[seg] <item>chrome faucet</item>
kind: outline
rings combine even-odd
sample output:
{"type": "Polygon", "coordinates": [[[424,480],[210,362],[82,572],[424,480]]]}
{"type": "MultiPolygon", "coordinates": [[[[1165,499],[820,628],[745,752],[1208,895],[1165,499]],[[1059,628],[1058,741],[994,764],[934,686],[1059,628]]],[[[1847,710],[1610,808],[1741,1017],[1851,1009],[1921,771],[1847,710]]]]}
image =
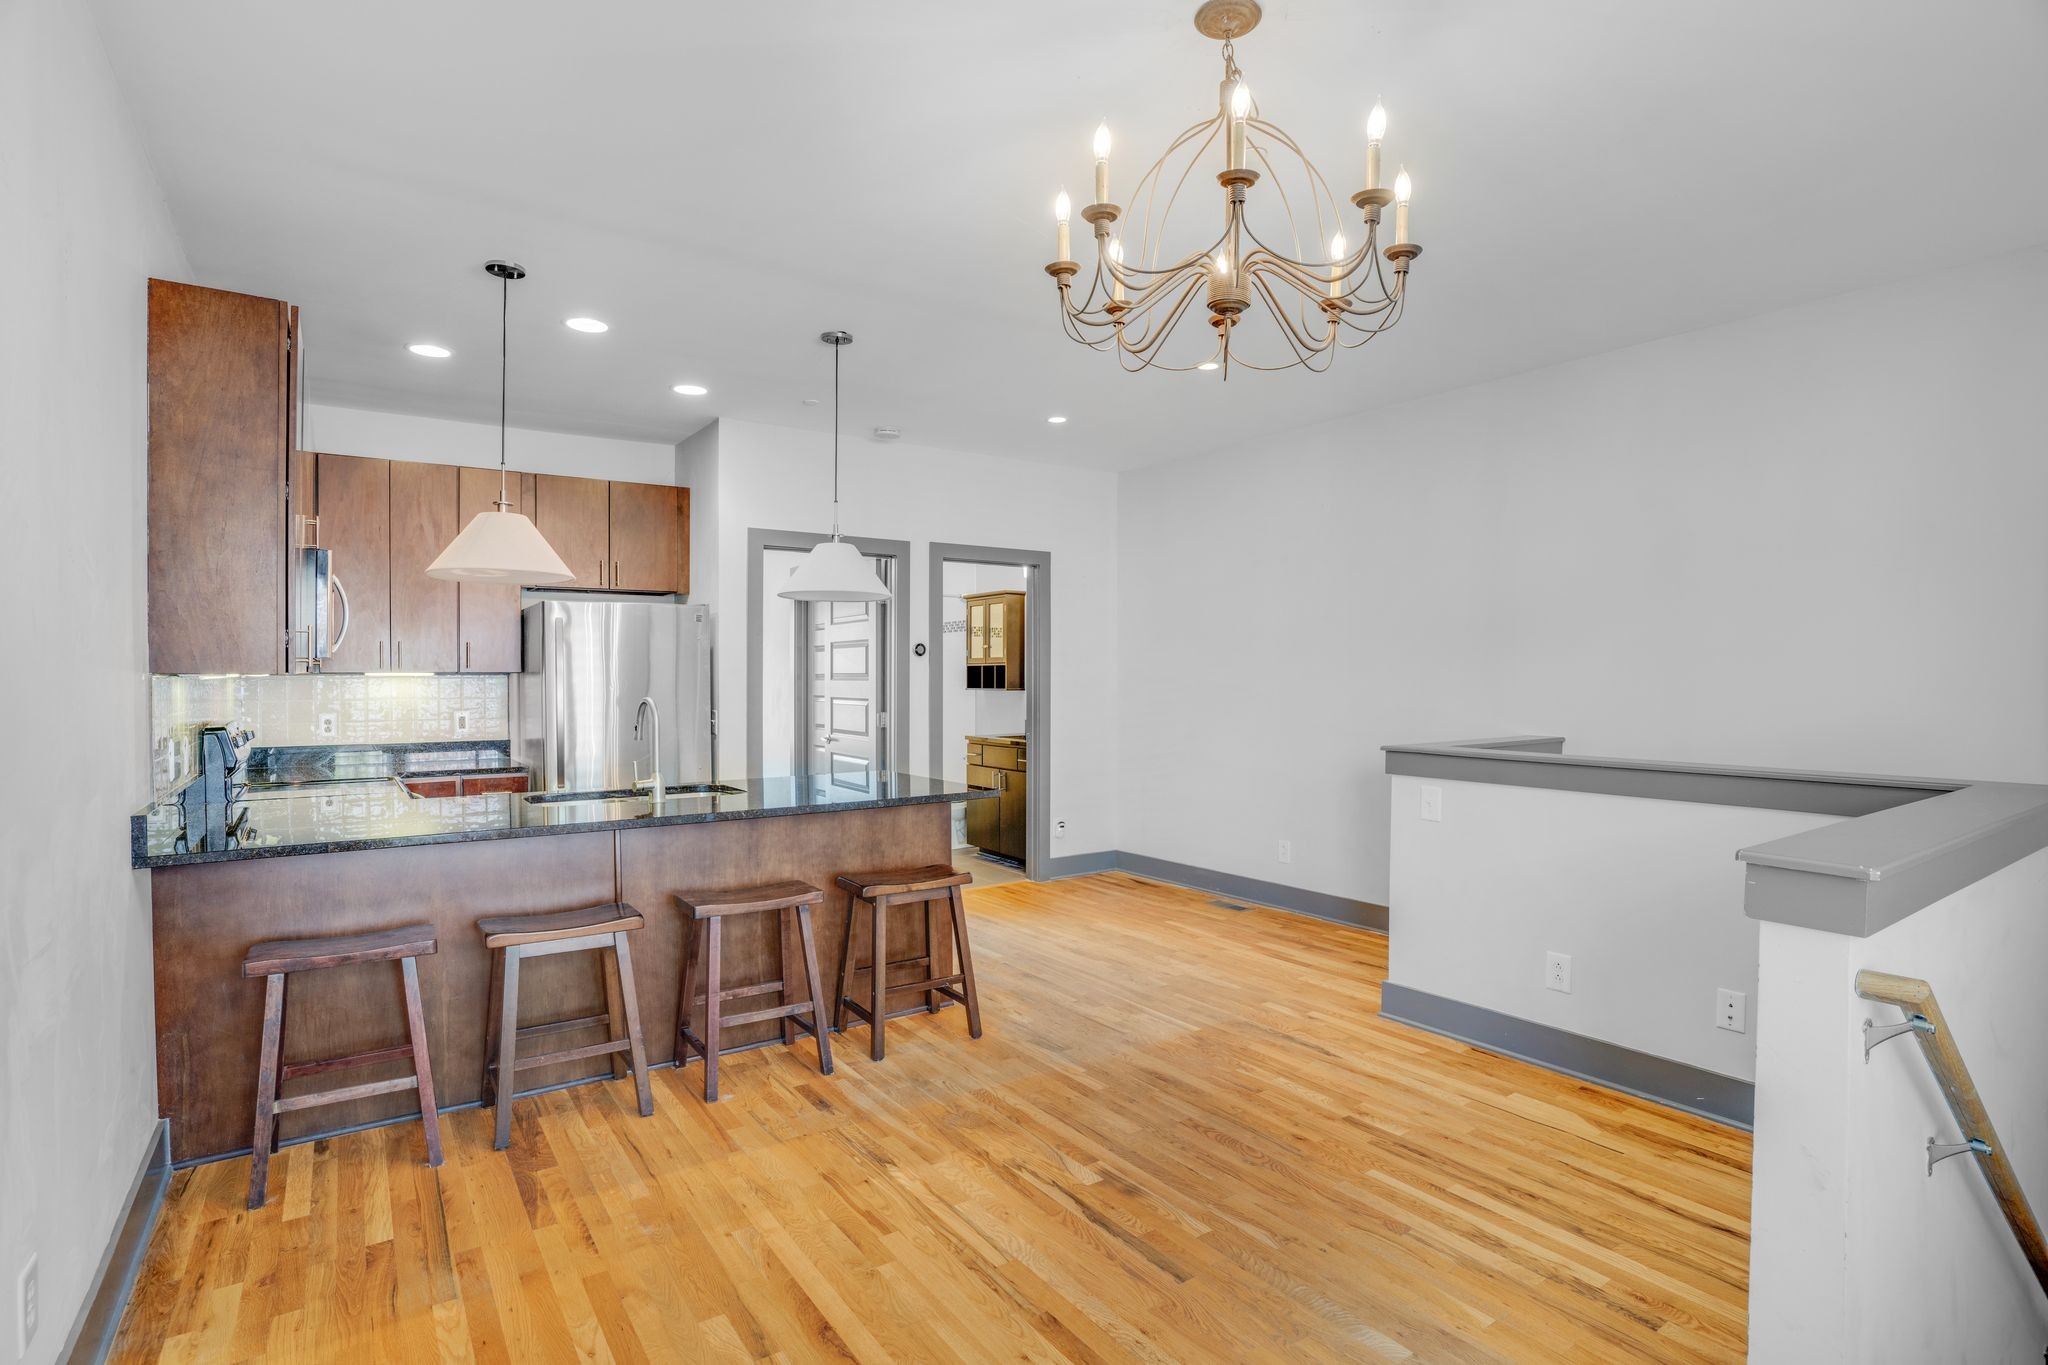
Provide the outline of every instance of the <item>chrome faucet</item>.
{"type": "Polygon", "coordinates": [[[650,788],[653,802],[658,805],[666,798],[659,768],[660,746],[660,721],[658,709],[651,696],[644,696],[639,703],[636,714],[633,733],[636,740],[642,739],[643,720],[652,721],[647,730],[650,743],[650,765],[652,774],[649,778],[636,780],[634,784],[635,789],[650,788]]]}

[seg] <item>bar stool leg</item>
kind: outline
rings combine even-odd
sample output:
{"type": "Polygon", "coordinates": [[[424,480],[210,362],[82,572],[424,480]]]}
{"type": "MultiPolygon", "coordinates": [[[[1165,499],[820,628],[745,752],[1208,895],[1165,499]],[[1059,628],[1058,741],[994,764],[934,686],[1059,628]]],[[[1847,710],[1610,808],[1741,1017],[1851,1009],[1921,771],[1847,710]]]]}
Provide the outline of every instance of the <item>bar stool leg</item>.
{"type": "Polygon", "coordinates": [[[703,1037],[706,1069],[705,1082],[705,1102],[715,1102],[718,1098],[718,1066],[721,1043],[720,1030],[721,1002],[719,998],[721,989],[721,933],[722,917],[709,917],[706,933],[706,974],[707,990],[706,1023],[703,1037]]]}
{"type": "MultiPolygon", "coordinates": [[[[784,982],[781,998],[782,1005],[792,1004],[795,988],[790,969],[792,958],[790,950],[794,943],[794,907],[783,907],[777,914],[776,932],[779,944],[780,974],[784,982]]],[[[785,1016],[780,1021],[781,1040],[785,1047],[794,1045],[797,1035],[797,1025],[794,1016],[785,1016]]]]}
{"type": "Polygon", "coordinates": [[[487,1036],[484,1054],[484,1073],[480,1099],[482,1106],[491,1107],[495,1105],[498,1078],[495,1063],[499,1051],[504,961],[502,950],[490,950],[491,968],[487,1013],[487,1036]]]}
{"type": "Polygon", "coordinates": [[[285,976],[277,972],[266,977],[265,1009],[252,1140],[252,1168],[247,1207],[252,1210],[263,1208],[266,1199],[268,1167],[276,1128],[275,1102],[277,1095],[284,1002],[285,976]]]}
{"type": "MultiPolygon", "coordinates": [[[[599,954],[604,990],[608,1041],[618,1041],[629,1036],[623,1007],[619,968],[616,953],[608,949],[600,949],[599,954]]],[[[615,1052],[610,1054],[608,1059],[613,1079],[622,1079],[631,1074],[630,1065],[625,1054],[615,1052]]]]}
{"type": "Polygon", "coordinates": [[[510,1144],[512,1103],[516,1090],[517,1013],[520,948],[515,945],[502,948],[503,958],[497,1066],[498,1081],[494,1105],[496,1122],[494,1150],[505,1150],[510,1144]]]}
{"type": "Polygon", "coordinates": [[[419,1108],[425,1135],[429,1167],[441,1167],[443,1159],[436,1098],[431,1069],[416,958],[409,956],[400,960],[409,1033],[417,1082],[419,1108]]]}
{"type": "Polygon", "coordinates": [[[676,1042],[676,1064],[679,1068],[686,1066],[690,1055],[695,1050],[690,1040],[688,1027],[694,1008],[699,939],[703,926],[693,913],[685,911],[683,926],[683,954],[676,1042]]]}
{"type": "Polygon", "coordinates": [[[627,931],[613,933],[613,946],[607,958],[609,978],[615,975],[628,1039],[631,1071],[634,1077],[640,1116],[647,1117],[654,1113],[627,931]]]}
{"type": "Polygon", "coordinates": [[[982,1031],[977,992],[964,911],[964,902],[960,888],[956,886],[948,889],[955,943],[955,951],[963,981],[971,1038],[980,1039],[982,1031]]]}
{"type": "Polygon", "coordinates": [[[870,902],[872,914],[872,999],[871,1060],[878,1062],[884,1060],[887,983],[887,910],[890,899],[883,895],[870,902]]]}
{"type": "Polygon", "coordinates": [[[835,988],[832,1026],[835,1031],[843,1032],[846,1026],[847,1008],[855,959],[855,938],[859,907],[862,903],[858,897],[849,897],[841,966],[835,988]]]}
{"type": "Polygon", "coordinates": [[[833,1074],[829,1037],[830,1030],[826,1021],[820,971],[813,935],[810,908],[807,904],[796,908],[804,964],[811,1001],[812,1032],[817,1045],[821,1074],[833,1074]]]}
{"type": "MultiPolygon", "coordinates": [[[[940,968],[937,904],[936,898],[927,898],[923,904],[925,924],[925,963],[927,980],[941,976],[940,968]]],[[[928,1014],[938,1014],[941,1008],[941,995],[934,986],[926,991],[926,1006],[928,1014]]]]}

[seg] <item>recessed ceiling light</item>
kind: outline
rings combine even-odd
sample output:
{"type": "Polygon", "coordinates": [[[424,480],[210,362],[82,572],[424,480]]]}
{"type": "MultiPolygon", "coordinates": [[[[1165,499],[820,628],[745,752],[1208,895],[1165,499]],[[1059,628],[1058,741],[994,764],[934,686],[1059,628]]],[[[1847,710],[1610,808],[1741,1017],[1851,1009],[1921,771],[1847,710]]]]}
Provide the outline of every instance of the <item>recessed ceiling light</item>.
{"type": "Polygon", "coordinates": [[[1046,419],[1049,424],[1063,424],[1067,422],[1067,417],[1060,415],[1053,415],[1046,419]]]}
{"type": "Polygon", "coordinates": [[[1213,371],[1219,368],[1218,362],[1212,361],[1200,363],[1196,368],[1202,371],[1213,371]]]}
{"type": "Polygon", "coordinates": [[[673,391],[680,395],[693,397],[706,395],[709,391],[706,387],[694,384],[678,384],[673,386],[673,391]]]}
{"type": "Polygon", "coordinates": [[[435,344],[427,343],[412,343],[408,348],[411,353],[424,357],[433,358],[448,358],[452,353],[449,349],[435,344]]]}
{"type": "Polygon", "coordinates": [[[602,333],[608,331],[608,324],[600,320],[589,317],[572,317],[565,320],[565,325],[574,330],[587,333],[602,333]]]}

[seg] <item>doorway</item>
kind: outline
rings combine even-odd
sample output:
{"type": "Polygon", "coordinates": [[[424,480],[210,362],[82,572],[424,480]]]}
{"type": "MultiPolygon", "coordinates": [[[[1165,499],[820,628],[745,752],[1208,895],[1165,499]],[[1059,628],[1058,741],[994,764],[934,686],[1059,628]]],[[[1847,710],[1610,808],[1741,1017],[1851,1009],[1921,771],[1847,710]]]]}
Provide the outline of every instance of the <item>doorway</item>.
{"type": "Polygon", "coordinates": [[[932,776],[997,792],[997,796],[956,806],[956,865],[971,866],[984,884],[1022,875],[1037,881],[1050,861],[1050,765],[1049,761],[1051,558],[1048,552],[998,547],[934,543],[930,548],[929,714],[932,776]]]}
{"type": "Polygon", "coordinates": [[[889,774],[907,769],[908,729],[898,722],[897,690],[908,669],[907,633],[897,625],[896,608],[903,592],[910,550],[907,542],[841,537],[861,551],[896,598],[880,603],[805,603],[779,597],[781,585],[811,547],[830,538],[824,534],[756,529],[749,532],[748,644],[750,688],[747,736],[749,777],[804,777],[853,791],[874,792],[889,774]]]}

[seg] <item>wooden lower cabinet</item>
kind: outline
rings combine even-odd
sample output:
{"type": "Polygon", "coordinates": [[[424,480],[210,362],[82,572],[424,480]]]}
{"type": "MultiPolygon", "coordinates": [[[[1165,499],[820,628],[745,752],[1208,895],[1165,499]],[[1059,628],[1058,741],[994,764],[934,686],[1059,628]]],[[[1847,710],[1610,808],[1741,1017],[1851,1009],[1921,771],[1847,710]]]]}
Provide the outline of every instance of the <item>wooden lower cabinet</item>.
{"type": "Polygon", "coordinates": [[[966,773],[968,786],[998,792],[996,797],[966,804],[967,840],[975,848],[1023,863],[1028,857],[1028,784],[1025,741],[1017,737],[969,736],[966,773]]]}
{"type": "MultiPolygon", "coordinates": [[[[456,584],[460,672],[511,673],[522,669],[520,588],[473,582],[456,584]]],[[[475,515],[495,509],[502,488],[499,470],[464,466],[458,471],[457,528],[466,527],[475,515]]],[[[512,472],[503,482],[503,492],[516,510],[529,517],[533,516],[535,475],[512,472]]]]}
{"type": "Polygon", "coordinates": [[[452,466],[394,460],[389,467],[389,549],[391,658],[394,671],[448,673],[461,669],[458,629],[458,584],[428,577],[425,570],[458,534],[458,470],[452,466]]]}

